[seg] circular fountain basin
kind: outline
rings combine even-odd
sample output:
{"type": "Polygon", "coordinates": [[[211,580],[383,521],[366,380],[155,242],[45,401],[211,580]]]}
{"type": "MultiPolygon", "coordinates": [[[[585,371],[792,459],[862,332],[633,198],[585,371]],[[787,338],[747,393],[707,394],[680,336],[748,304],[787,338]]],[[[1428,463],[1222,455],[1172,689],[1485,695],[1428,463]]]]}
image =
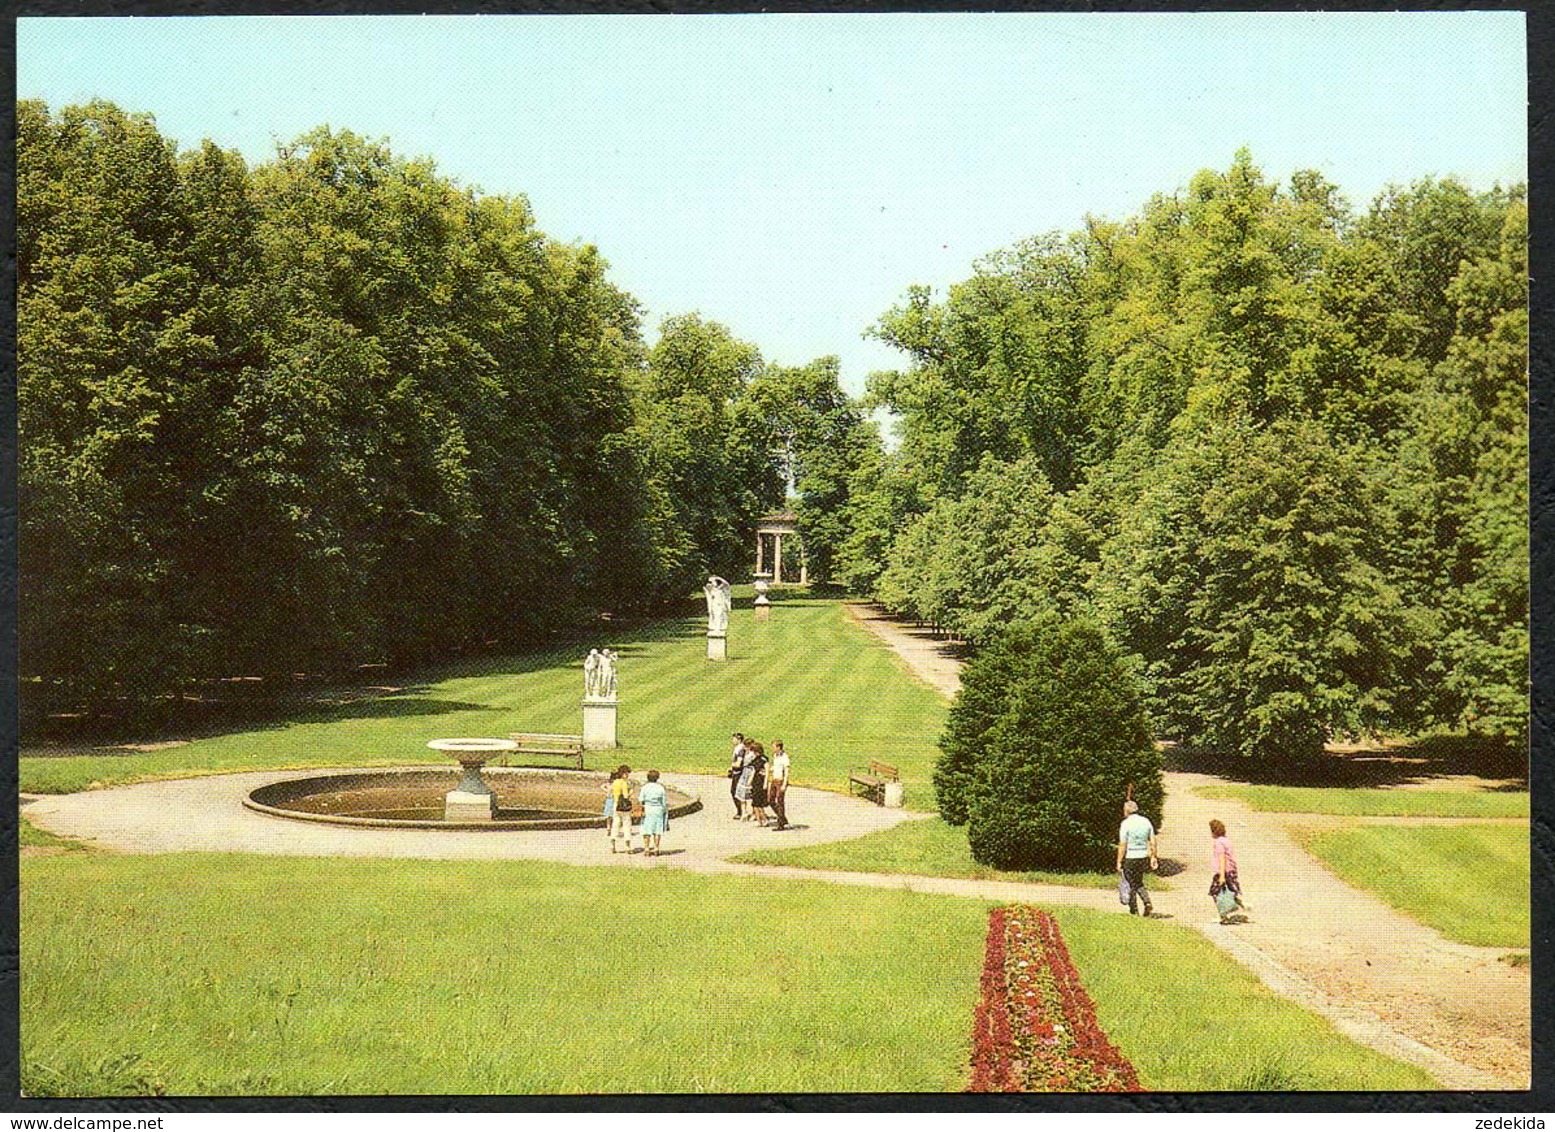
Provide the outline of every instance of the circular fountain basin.
{"type": "MultiPolygon", "coordinates": [[[[445,795],[459,784],[460,771],[434,768],[377,769],[334,773],[271,783],[250,792],[243,805],[260,812],[293,819],[363,827],[462,830],[586,829],[606,827],[603,809],[609,777],[605,772],[542,768],[484,768],[483,775],[497,799],[497,819],[490,821],[444,821],[445,795]]],[[[702,809],[699,798],[666,786],[672,819],[702,809]]]]}

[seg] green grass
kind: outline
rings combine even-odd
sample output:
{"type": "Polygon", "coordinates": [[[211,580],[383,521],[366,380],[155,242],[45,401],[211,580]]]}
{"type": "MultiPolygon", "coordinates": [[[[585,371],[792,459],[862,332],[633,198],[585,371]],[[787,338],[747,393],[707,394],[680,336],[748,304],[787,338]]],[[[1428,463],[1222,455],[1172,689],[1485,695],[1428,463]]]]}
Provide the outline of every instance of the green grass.
{"type": "MultiPolygon", "coordinates": [[[[982,901],[806,882],[518,862],[328,860],[187,854],[139,857],[75,854],[22,861],[22,1088],[30,1095],[447,1093],[936,1090],[961,1088],[986,927],[982,901]]],[[[1426,1077],[1342,1038],[1325,1021],[1276,997],[1189,928],[1076,909],[1056,911],[1104,1025],[1153,1089],[1272,1087],[1362,1090],[1429,1087],[1426,1077]]]]}
{"type": "Polygon", "coordinates": [[[22,758],[21,790],[48,794],[156,777],[263,768],[444,762],[424,746],[439,737],[502,735],[514,731],[577,733],[581,727],[582,660],[588,647],[609,645],[620,651],[620,736],[624,750],[594,757],[594,766],[617,761],[675,771],[720,773],[728,767],[729,733],[739,729],[765,742],[783,738],[792,756],[795,783],[844,790],[849,768],[877,758],[900,767],[909,808],[933,809],[930,775],[948,704],[937,692],[910,676],[898,658],[867,630],[848,621],[840,602],[787,595],[775,602],[771,621],[757,623],[748,604],[731,612],[728,662],[709,662],[705,655],[705,618],[663,618],[631,631],[601,632],[597,640],[505,658],[445,666],[405,679],[403,693],[333,706],[318,706],[267,726],[203,739],[176,748],[133,754],[22,758]]]}
{"type": "Polygon", "coordinates": [[[24,1090],[34,1095],[125,1093],[250,1094],[946,1090],[960,1085],[985,925],[976,902],[813,884],[533,863],[320,860],[209,855],[124,858],[83,856],[26,860],[22,923],[24,1090]]]}
{"type": "Polygon", "coordinates": [[[1360,826],[1338,831],[1301,831],[1302,844],[1348,882],[1374,892],[1386,902],[1459,942],[1496,947],[1529,947],[1530,845],[1526,828],[1496,824],[1467,824],[1447,827],[1360,826]]]}
{"type": "MultiPolygon", "coordinates": [[[[970,854],[965,828],[952,826],[937,817],[903,822],[895,827],[848,840],[798,848],[753,850],[730,859],[735,861],[765,865],[782,865],[803,868],[921,875],[1104,888],[1114,888],[1118,881],[1114,871],[1004,871],[977,863],[970,854]]],[[[1164,890],[1171,886],[1152,875],[1148,886],[1164,890]]]]}
{"type": "Polygon", "coordinates": [[[1531,959],[1529,952],[1515,952],[1502,955],[1500,958],[1501,962],[1513,967],[1529,967],[1531,959]]]}
{"type": "Polygon", "coordinates": [[[1528,792],[1490,792],[1407,790],[1371,788],[1319,788],[1252,785],[1215,785],[1196,787],[1203,798],[1239,800],[1261,811],[1312,813],[1360,816],[1425,816],[1485,818],[1530,816],[1528,792]]]}
{"type": "Polygon", "coordinates": [[[1065,907],[1052,908],[1105,1032],[1132,1061],[1151,1090],[1419,1090],[1439,1087],[1427,1074],[1341,1037],[1327,1021],[1272,994],[1252,975],[1192,929],[1120,914],[1112,915],[1065,907]]]}
{"type": "Polygon", "coordinates": [[[34,825],[23,814],[19,817],[18,830],[18,839],[20,847],[59,849],[75,852],[88,850],[88,846],[79,840],[57,836],[34,825]]]}

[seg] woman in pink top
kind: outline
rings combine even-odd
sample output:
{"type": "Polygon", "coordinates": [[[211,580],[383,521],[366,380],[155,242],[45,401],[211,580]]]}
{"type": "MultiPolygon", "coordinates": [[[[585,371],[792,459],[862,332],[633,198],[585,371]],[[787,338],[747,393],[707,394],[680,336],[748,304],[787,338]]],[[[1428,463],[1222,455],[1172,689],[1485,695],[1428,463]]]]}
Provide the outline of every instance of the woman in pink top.
{"type": "MultiPolygon", "coordinates": [[[[1226,835],[1226,828],[1220,820],[1211,820],[1209,824],[1212,837],[1212,861],[1213,877],[1209,892],[1212,898],[1218,897],[1223,890],[1228,891],[1234,896],[1236,909],[1245,911],[1247,907],[1243,904],[1237,873],[1237,865],[1234,850],[1226,835]]],[[[1220,923],[1229,923],[1228,913],[1220,916],[1220,923]]]]}

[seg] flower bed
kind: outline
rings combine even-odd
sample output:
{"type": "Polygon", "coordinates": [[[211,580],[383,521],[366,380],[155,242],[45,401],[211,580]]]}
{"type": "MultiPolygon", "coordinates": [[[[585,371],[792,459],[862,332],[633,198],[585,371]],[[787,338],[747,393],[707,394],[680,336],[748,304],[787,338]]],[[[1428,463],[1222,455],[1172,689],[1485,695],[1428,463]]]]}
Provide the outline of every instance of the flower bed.
{"type": "Polygon", "coordinates": [[[1126,1058],[1111,1044],[1096,1021],[1094,1005],[1083,988],[1056,922],[1049,914],[1029,905],[1013,905],[991,910],[980,999],[974,1013],[970,1092],[1066,1091],[1140,1091],[1137,1074],[1126,1058]]]}

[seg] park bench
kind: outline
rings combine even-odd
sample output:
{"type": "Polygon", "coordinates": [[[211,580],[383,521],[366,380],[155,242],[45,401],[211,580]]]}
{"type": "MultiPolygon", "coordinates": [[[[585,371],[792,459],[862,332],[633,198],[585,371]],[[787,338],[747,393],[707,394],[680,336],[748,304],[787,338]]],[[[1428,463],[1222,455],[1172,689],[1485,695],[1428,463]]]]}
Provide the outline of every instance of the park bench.
{"type": "Polygon", "coordinates": [[[885,801],[885,787],[887,782],[899,781],[898,767],[876,760],[870,760],[867,768],[856,768],[849,773],[850,790],[859,789],[863,795],[883,806],[885,801]]]}
{"type": "MultiPolygon", "coordinates": [[[[577,769],[584,770],[584,738],[578,735],[531,733],[510,733],[508,738],[519,744],[512,755],[558,755],[576,759],[577,769]]],[[[506,755],[501,765],[507,765],[506,755]]]]}

